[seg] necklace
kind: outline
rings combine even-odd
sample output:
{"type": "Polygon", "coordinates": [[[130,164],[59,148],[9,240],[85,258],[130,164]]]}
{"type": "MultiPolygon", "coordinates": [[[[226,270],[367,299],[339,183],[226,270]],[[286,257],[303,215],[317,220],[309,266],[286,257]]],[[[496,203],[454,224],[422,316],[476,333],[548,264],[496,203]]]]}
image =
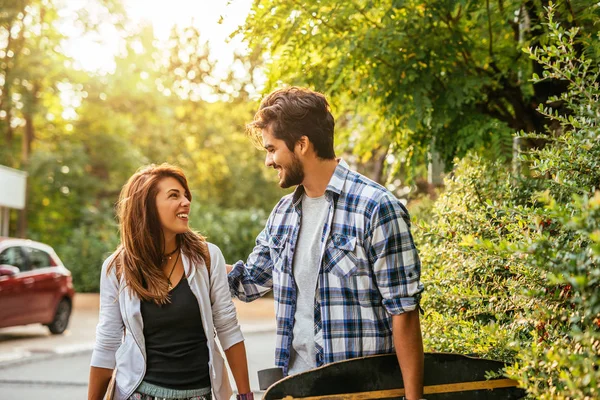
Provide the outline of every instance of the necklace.
{"type": "MultiPolygon", "coordinates": [[[[173,288],[172,284],[170,279],[178,262],[180,254],[178,251],[177,256],[177,257],[173,266],[170,273],[167,278],[168,284],[168,291],[171,291],[173,288]]],[[[170,257],[169,258],[170,260],[170,257]]]]}
{"type": "Polygon", "coordinates": [[[177,246],[176,249],[169,253],[162,256],[162,262],[164,263],[172,258],[173,254],[174,254],[179,250],[179,246],[177,246]]]}

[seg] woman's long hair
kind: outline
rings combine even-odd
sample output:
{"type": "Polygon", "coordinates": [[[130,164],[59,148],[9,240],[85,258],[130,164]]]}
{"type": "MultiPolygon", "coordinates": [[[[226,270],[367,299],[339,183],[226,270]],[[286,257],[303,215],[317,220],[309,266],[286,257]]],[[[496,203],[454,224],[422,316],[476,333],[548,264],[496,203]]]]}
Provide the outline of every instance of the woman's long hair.
{"type": "MultiPolygon", "coordinates": [[[[177,180],[185,190],[185,196],[191,201],[192,197],[185,175],[179,167],[164,163],[160,165],[150,165],[139,169],[122,188],[117,206],[121,242],[108,269],[115,267],[119,280],[123,278],[132,295],[136,295],[140,300],[153,301],[158,304],[166,304],[169,300],[168,282],[162,271],[163,254],[165,253],[165,243],[156,205],[156,199],[158,192],[158,184],[162,179],[171,177],[177,180]]],[[[209,253],[205,237],[189,229],[185,233],[177,234],[176,239],[182,253],[188,257],[194,265],[198,265],[202,259],[207,266],[209,258],[209,253]]]]}

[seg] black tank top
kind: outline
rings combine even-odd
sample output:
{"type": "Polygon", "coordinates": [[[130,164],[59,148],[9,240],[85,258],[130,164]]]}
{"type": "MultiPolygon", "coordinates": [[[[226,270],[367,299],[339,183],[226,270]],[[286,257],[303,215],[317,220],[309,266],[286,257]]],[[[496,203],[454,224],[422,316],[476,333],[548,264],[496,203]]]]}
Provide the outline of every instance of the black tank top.
{"type": "Polygon", "coordinates": [[[184,276],[177,285],[170,293],[170,303],[160,306],[151,301],[141,301],[141,310],[147,357],[146,362],[146,374],[143,381],[166,388],[182,390],[196,389],[210,387],[209,364],[209,355],[206,335],[203,328],[200,309],[197,300],[184,276]]]}

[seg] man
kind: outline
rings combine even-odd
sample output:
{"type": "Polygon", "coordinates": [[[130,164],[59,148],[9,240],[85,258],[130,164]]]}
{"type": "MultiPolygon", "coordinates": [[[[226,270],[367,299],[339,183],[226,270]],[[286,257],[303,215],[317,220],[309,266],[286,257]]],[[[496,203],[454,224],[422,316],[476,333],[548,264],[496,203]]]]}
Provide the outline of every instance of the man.
{"type": "Polygon", "coordinates": [[[243,301],[250,302],[273,289],[276,306],[277,332],[276,364],[284,369],[284,374],[294,374],[332,362],[368,355],[396,352],[404,380],[407,400],[421,399],[423,387],[423,350],[419,316],[419,301],[423,286],[420,281],[420,262],[409,228],[410,224],[407,210],[387,189],[350,169],[344,161],[336,159],[334,151],[334,120],[324,95],[303,88],[291,87],[273,92],[263,100],[253,122],[248,125],[249,132],[267,151],[265,165],[278,171],[279,185],[283,188],[298,186],[293,193],[282,198],[271,213],[266,226],[257,238],[256,246],[245,264],[240,260],[230,269],[229,283],[232,294],[243,301]]]}

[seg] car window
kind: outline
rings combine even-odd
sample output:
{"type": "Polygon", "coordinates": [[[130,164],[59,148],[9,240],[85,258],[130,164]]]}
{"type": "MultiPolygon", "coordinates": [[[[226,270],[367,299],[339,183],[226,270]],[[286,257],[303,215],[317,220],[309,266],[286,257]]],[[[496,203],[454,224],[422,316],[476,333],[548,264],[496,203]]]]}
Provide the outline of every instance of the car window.
{"type": "Polygon", "coordinates": [[[0,264],[4,264],[11,265],[17,267],[22,271],[26,270],[26,263],[24,258],[20,247],[9,247],[0,253],[0,264]]]}
{"type": "Polygon", "coordinates": [[[44,251],[35,248],[27,247],[23,247],[29,259],[30,270],[44,268],[51,266],[52,264],[50,260],[50,256],[44,251]]]}

